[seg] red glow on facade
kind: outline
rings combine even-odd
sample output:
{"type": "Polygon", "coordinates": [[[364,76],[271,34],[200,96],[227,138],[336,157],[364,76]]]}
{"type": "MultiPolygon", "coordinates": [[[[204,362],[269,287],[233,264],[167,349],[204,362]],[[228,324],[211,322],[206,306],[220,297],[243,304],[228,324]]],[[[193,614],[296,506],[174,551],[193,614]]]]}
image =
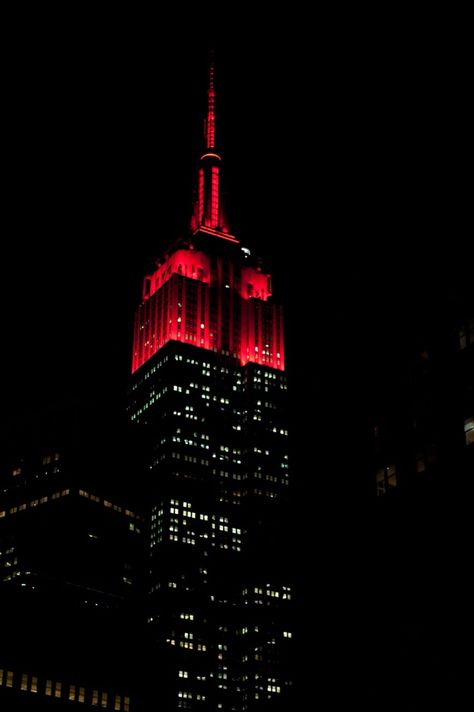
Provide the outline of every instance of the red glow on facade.
{"type": "Polygon", "coordinates": [[[219,160],[220,162],[221,158],[217,153],[207,152],[201,156],[201,159],[208,158],[215,158],[219,160]]]}
{"type": "Polygon", "coordinates": [[[241,267],[236,257],[210,256],[201,251],[193,249],[178,249],[167,257],[153,274],[144,278],[143,300],[135,316],[132,373],[138,369],[170,340],[178,341],[233,356],[243,365],[252,362],[284,370],[283,318],[281,308],[270,301],[271,291],[271,277],[250,266],[241,267]]]}
{"type": "Polygon", "coordinates": [[[242,332],[240,361],[242,365],[251,362],[271,367],[280,370],[284,370],[283,313],[280,306],[252,298],[244,302],[242,313],[242,332]]]}
{"type": "Polygon", "coordinates": [[[210,267],[209,258],[202,252],[194,250],[179,249],[161,263],[158,268],[153,274],[146,277],[144,281],[143,298],[145,300],[149,298],[174,274],[179,274],[192,279],[199,279],[200,281],[209,282],[209,271],[210,267]]]}
{"type": "Polygon", "coordinates": [[[198,208],[197,223],[198,225],[202,223],[204,218],[204,193],[205,187],[204,169],[200,167],[199,172],[199,176],[198,181],[199,179],[198,192],[198,208]]]}
{"type": "Polygon", "coordinates": [[[234,243],[239,243],[240,241],[234,236],[226,232],[212,229],[208,228],[204,226],[201,226],[193,230],[194,235],[198,233],[209,234],[234,243]]]}
{"type": "Polygon", "coordinates": [[[244,299],[254,298],[261,299],[265,301],[271,296],[272,292],[271,276],[260,271],[252,267],[243,267],[242,272],[241,294],[244,299]]]}
{"type": "MultiPolygon", "coordinates": [[[[194,205],[191,243],[165,256],[154,273],[145,277],[143,287],[143,300],[135,316],[132,373],[139,368],[169,341],[178,341],[234,357],[243,365],[249,361],[284,371],[283,310],[271,301],[272,291],[271,276],[243,262],[238,239],[229,233],[223,217],[220,195],[220,155],[209,150],[201,156],[198,175],[197,193],[194,205]],[[200,236],[215,237],[233,244],[221,250],[205,252],[198,248],[200,236]]],[[[213,149],[215,145],[215,106],[214,69],[211,65],[205,140],[207,149],[213,149]]]]}
{"type": "Polygon", "coordinates": [[[211,209],[210,211],[211,215],[210,224],[206,226],[216,229],[219,227],[219,169],[216,165],[212,167],[211,182],[211,209]]]}

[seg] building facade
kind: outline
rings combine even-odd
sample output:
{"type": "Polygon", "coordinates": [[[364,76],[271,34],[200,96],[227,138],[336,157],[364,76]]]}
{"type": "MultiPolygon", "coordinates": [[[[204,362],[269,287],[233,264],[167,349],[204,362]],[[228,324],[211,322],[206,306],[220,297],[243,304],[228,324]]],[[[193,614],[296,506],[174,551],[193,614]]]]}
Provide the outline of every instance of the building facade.
{"type": "Polygon", "coordinates": [[[229,232],[221,199],[220,186],[221,157],[216,151],[214,71],[211,67],[204,150],[200,158],[192,224],[188,236],[172,244],[157,262],[156,270],[144,280],[143,297],[135,319],[129,414],[132,423],[147,434],[148,446],[149,557],[148,618],[154,649],[149,678],[168,710],[250,710],[276,704],[290,693],[291,679],[288,667],[292,633],[290,620],[291,586],[280,566],[270,564],[276,543],[268,538],[272,523],[280,517],[289,482],[288,421],[282,307],[273,300],[271,276],[257,257],[229,232]]]}
{"type": "Polygon", "coordinates": [[[136,657],[131,652],[143,637],[138,602],[141,596],[143,521],[139,508],[130,504],[134,499],[119,486],[130,476],[130,465],[116,441],[120,426],[102,408],[95,412],[88,403],[52,409],[37,416],[33,425],[27,423],[9,443],[9,452],[2,452],[0,472],[0,596],[2,601],[0,659],[0,707],[7,709],[106,709],[127,712],[137,707],[136,657]],[[108,427],[114,438],[113,446],[108,437],[108,427]]]}

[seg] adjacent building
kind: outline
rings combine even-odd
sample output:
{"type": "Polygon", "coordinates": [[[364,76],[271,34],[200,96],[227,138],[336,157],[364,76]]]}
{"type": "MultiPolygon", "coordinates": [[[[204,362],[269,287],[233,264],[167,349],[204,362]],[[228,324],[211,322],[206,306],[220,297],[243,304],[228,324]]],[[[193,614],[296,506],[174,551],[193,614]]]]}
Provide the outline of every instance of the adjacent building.
{"type": "Polygon", "coordinates": [[[144,521],[136,502],[123,485],[134,473],[132,464],[119,443],[120,419],[114,419],[102,409],[95,409],[88,404],[71,404],[41,412],[10,439],[9,452],[2,452],[0,478],[0,585],[2,630],[0,648],[0,705],[9,710],[24,709],[106,709],[126,712],[137,708],[137,653],[143,639],[143,628],[139,609],[142,587],[144,521]]]}

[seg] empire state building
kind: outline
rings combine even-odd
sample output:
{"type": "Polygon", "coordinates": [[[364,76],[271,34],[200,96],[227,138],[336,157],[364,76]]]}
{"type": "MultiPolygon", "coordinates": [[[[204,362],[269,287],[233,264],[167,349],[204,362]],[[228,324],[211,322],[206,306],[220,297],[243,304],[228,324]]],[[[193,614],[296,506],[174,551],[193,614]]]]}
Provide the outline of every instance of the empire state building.
{"type": "Polygon", "coordinates": [[[221,157],[217,149],[215,76],[211,65],[203,150],[199,160],[192,222],[187,236],[172,243],[156,263],[156,269],[144,279],[142,300],[135,317],[129,411],[130,419],[146,438],[146,492],[149,522],[147,616],[152,644],[149,675],[150,697],[160,701],[166,710],[240,710],[283,709],[292,684],[289,663],[291,651],[291,586],[280,566],[271,563],[277,558],[271,533],[279,521],[289,482],[287,403],[282,306],[274,301],[271,275],[260,259],[229,230],[221,198],[221,157]]]}

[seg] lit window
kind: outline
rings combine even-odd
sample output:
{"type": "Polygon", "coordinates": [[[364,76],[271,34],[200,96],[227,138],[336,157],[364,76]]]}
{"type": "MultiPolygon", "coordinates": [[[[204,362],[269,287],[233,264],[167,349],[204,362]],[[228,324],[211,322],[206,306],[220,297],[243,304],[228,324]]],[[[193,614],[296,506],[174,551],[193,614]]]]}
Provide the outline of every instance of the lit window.
{"type": "Polygon", "coordinates": [[[28,689],[28,674],[22,674],[21,685],[21,690],[23,691],[27,691],[28,689]]]}
{"type": "Polygon", "coordinates": [[[85,701],[85,688],[83,687],[79,687],[78,698],[78,702],[84,703],[85,701]]]}
{"type": "Polygon", "coordinates": [[[31,685],[30,690],[32,692],[37,693],[38,678],[34,676],[33,676],[31,681],[31,685]]]}
{"type": "Polygon", "coordinates": [[[71,701],[74,701],[76,697],[76,686],[71,684],[69,688],[69,695],[68,699],[71,701]]]}
{"type": "Polygon", "coordinates": [[[101,706],[102,708],[106,708],[107,706],[108,697],[108,693],[106,692],[102,692],[101,699],[101,706]]]}
{"type": "Polygon", "coordinates": [[[378,496],[383,495],[387,493],[389,489],[396,487],[398,483],[396,469],[395,465],[391,465],[384,468],[379,469],[376,474],[376,480],[377,494],[378,496]]]}
{"type": "Polygon", "coordinates": [[[464,421],[464,431],[465,435],[466,445],[470,445],[474,443],[474,418],[469,418],[464,421]]]}
{"type": "Polygon", "coordinates": [[[60,682],[56,682],[55,685],[55,690],[54,695],[56,698],[60,698],[61,697],[62,687],[62,683],[60,682]]]}
{"type": "Polygon", "coordinates": [[[416,471],[419,473],[424,472],[426,468],[426,463],[425,458],[423,453],[418,453],[416,457],[416,471]]]}
{"type": "Polygon", "coordinates": [[[99,694],[98,690],[93,690],[92,697],[92,705],[94,706],[98,706],[98,702],[99,694]]]}
{"type": "Polygon", "coordinates": [[[114,710],[116,711],[121,709],[121,696],[119,695],[115,695],[114,706],[114,710]]]}
{"type": "Polygon", "coordinates": [[[11,688],[13,685],[13,672],[11,671],[7,671],[7,673],[6,686],[11,688]]]}
{"type": "Polygon", "coordinates": [[[129,697],[125,697],[124,700],[124,712],[129,712],[130,706],[130,699],[129,697]]]}
{"type": "Polygon", "coordinates": [[[45,695],[47,696],[51,696],[52,694],[52,681],[50,680],[46,680],[45,691],[45,695]]]}

